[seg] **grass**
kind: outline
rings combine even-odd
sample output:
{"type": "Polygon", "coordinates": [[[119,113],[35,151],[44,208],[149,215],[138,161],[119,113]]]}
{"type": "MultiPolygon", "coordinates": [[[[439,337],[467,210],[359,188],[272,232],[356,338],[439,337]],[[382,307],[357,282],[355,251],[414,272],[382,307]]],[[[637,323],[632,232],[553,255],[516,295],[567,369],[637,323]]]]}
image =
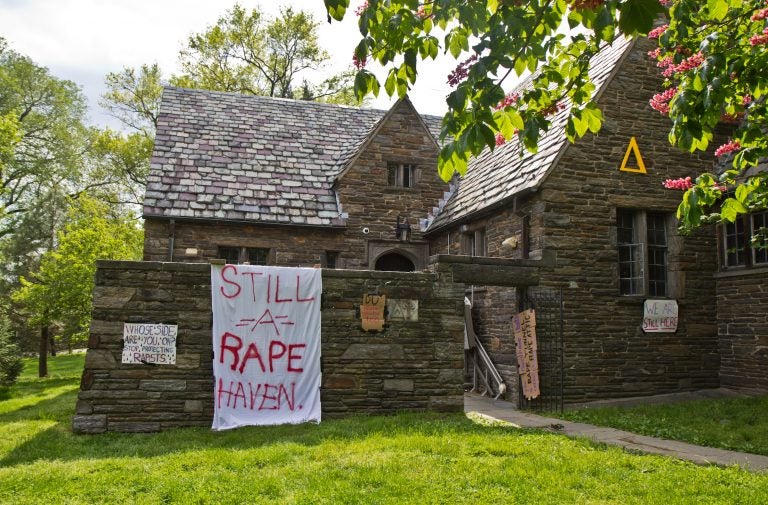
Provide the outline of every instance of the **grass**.
{"type": "Polygon", "coordinates": [[[768,455],[768,395],[764,397],[698,400],[664,405],[647,405],[628,408],[614,407],[587,408],[555,415],[563,419],[611,427],[645,435],[719,448],[768,455]]]}
{"type": "Polygon", "coordinates": [[[702,467],[668,458],[628,454],[618,449],[550,433],[517,429],[508,424],[483,422],[482,418],[461,415],[409,414],[387,417],[356,417],[310,425],[243,428],[224,432],[188,428],[156,434],[73,435],[69,430],[83,356],[59,356],[51,361],[51,379],[35,380],[33,362],[7,400],[0,401],[0,503],[142,503],[305,503],[309,504],[394,503],[436,504],[441,503],[581,503],[596,504],[657,503],[761,503],[768,501],[768,475],[753,474],[734,468],[702,467]]]}

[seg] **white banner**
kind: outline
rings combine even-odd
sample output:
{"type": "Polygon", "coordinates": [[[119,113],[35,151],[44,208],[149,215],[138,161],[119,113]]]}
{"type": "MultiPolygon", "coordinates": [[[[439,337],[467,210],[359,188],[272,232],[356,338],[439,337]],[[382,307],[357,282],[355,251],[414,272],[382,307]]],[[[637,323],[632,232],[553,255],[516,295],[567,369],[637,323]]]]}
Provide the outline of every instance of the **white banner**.
{"type": "Polygon", "coordinates": [[[320,372],[321,334],[320,304],[322,288],[321,270],[313,268],[294,268],[227,264],[212,266],[212,289],[215,411],[212,429],[222,430],[248,425],[263,425],[320,421],[320,372]]]}

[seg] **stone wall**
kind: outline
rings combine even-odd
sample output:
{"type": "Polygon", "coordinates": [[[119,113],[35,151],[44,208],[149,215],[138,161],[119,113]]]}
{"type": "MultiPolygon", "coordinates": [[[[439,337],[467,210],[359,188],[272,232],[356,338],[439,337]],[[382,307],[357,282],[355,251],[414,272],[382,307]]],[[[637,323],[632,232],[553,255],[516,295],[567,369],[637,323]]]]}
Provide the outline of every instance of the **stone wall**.
{"type": "Polygon", "coordinates": [[[768,268],[716,273],[719,346],[721,357],[720,380],[722,387],[768,391],[768,268]]]}
{"type": "MultiPolygon", "coordinates": [[[[90,339],[73,426],[74,431],[84,433],[111,431],[157,431],[183,426],[210,426],[213,414],[213,397],[210,274],[209,264],[142,262],[103,262],[98,264],[90,339]],[[172,365],[121,364],[123,322],[145,322],[178,324],[177,363],[172,365]]],[[[463,410],[463,284],[443,281],[437,274],[323,270],[322,332],[322,411],[324,416],[340,416],[356,413],[391,413],[402,410],[436,410],[459,411],[463,410]],[[389,321],[382,332],[362,332],[356,309],[365,294],[374,291],[398,299],[419,300],[418,321],[389,321]]]]}

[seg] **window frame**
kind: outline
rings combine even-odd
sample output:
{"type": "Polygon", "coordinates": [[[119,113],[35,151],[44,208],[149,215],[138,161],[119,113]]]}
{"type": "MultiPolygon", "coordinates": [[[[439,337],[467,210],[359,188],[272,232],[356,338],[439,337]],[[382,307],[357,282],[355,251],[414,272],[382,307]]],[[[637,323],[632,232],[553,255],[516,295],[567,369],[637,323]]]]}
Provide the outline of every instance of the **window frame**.
{"type": "Polygon", "coordinates": [[[627,297],[671,298],[674,290],[670,265],[670,248],[672,240],[670,234],[670,218],[668,213],[635,209],[617,208],[615,224],[617,236],[616,240],[619,296],[627,297]],[[624,271],[629,274],[623,276],[624,271]]]}
{"type": "MultiPolygon", "coordinates": [[[[753,246],[752,239],[762,229],[768,230],[768,211],[761,211],[738,216],[734,223],[726,222],[718,226],[718,253],[719,267],[721,271],[731,271],[744,269],[768,267],[768,249],[753,246]],[[759,225],[755,224],[758,220],[763,222],[759,225]]],[[[763,244],[768,248],[768,239],[763,238],[763,244]]]]}
{"type": "Polygon", "coordinates": [[[462,233],[462,250],[463,254],[472,257],[482,257],[487,256],[487,236],[485,227],[481,227],[466,231],[462,233]]]}
{"type": "Polygon", "coordinates": [[[239,264],[262,265],[267,265],[271,264],[272,254],[272,249],[270,248],[241,246],[219,245],[217,248],[217,259],[224,259],[227,264],[239,264]],[[251,254],[260,252],[263,254],[263,263],[257,262],[251,262],[251,254]],[[236,263],[231,263],[232,257],[236,251],[237,258],[236,263]],[[224,250],[228,253],[225,258],[224,250]]]}
{"type": "Polygon", "coordinates": [[[411,189],[416,187],[417,169],[417,165],[410,163],[403,163],[389,162],[387,165],[387,187],[394,188],[411,189]]]}

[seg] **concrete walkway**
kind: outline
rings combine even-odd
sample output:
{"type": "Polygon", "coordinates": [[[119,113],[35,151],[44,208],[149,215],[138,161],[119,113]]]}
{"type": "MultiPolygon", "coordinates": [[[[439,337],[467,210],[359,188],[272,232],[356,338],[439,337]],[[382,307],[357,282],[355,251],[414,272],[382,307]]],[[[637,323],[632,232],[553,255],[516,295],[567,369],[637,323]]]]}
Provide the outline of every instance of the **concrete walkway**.
{"type": "Polygon", "coordinates": [[[545,417],[515,409],[512,403],[468,393],[465,397],[465,412],[475,412],[495,419],[509,422],[519,427],[544,429],[572,437],[584,437],[594,441],[623,447],[629,450],[662,455],[690,461],[702,465],[714,464],[720,466],[738,465],[745,469],[757,472],[768,471],[768,456],[757,455],[700,446],[641,435],[615,429],[545,417]]]}

